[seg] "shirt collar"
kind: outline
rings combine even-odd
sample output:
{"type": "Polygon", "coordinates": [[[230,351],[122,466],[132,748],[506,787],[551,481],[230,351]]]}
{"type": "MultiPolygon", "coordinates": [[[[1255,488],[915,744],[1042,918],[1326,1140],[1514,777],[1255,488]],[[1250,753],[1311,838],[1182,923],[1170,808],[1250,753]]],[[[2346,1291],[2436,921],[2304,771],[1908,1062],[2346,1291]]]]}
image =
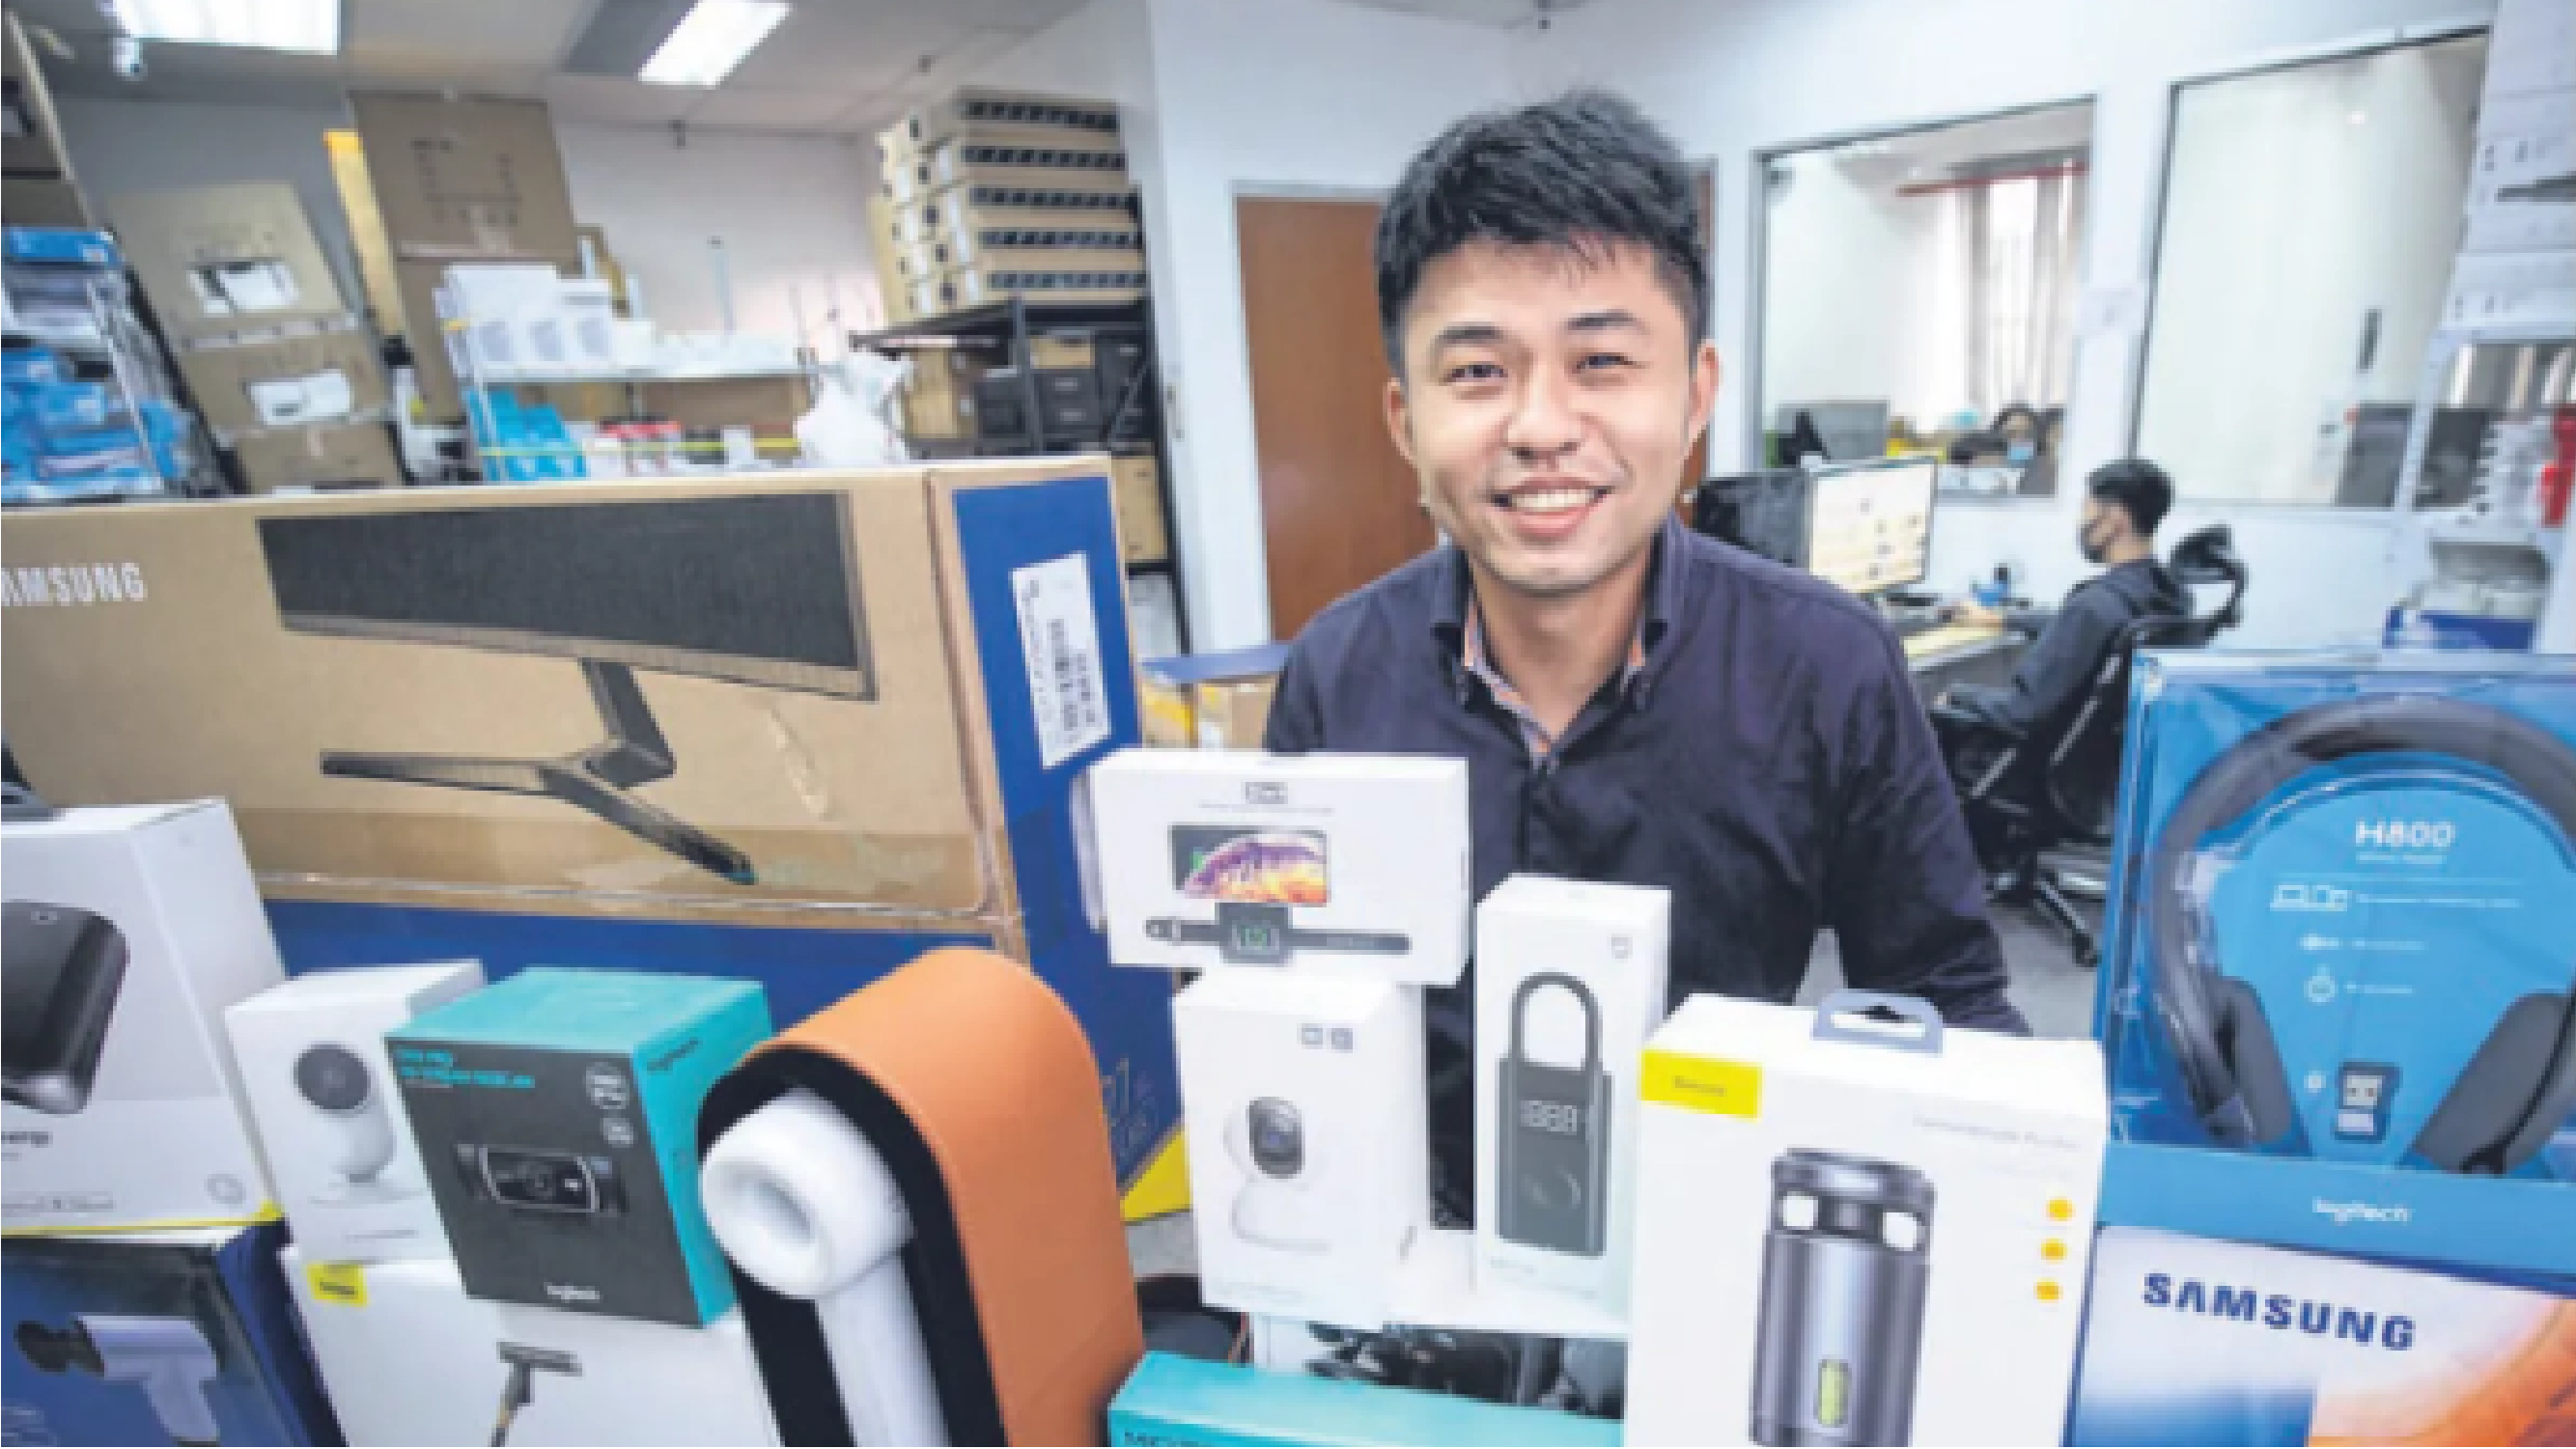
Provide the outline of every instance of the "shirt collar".
{"type": "MultiPolygon", "coordinates": [[[[1683,590],[1684,559],[1689,547],[1687,531],[1676,515],[1667,517],[1652,542],[1644,602],[1621,679],[1623,686],[1637,683],[1657,661],[1654,653],[1680,612],[1683,590]]],[[[1476,615],[1472,575],[1463,552],[1453,544],[1444,544],[1430,625],[1448,657],[1458,663],[1457,686],[1463,698],[1471,676],[1491,673],[1476,615]]]]}

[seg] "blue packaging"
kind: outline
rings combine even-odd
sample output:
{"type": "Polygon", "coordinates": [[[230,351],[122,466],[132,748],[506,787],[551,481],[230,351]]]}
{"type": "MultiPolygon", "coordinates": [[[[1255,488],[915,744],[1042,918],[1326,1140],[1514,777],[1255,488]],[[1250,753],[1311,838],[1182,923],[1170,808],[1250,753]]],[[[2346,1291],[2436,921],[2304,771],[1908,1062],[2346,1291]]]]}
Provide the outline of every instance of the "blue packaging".
{"type": "Polygon", "coordinates": [[[1155,1352],[1147,1354],[1108,1408],[1110,1445],[1534,1445],[1611,1446],[1623,1442],[1619,1423],[1550,1409],[1498,1405],[1475,1399],[1226,1364],[1155,1352]]]}
{"type": "Polygon", "coordinates": [[[0,351],[0,381],[13,390],[38,384],[63,382],[71,377],[71,371],[59,353],[49,348],[38,346],[0,351]]]}
{"type": "Polygon", "coordinates": [[[273,1223],[249,1228],[133,1234],[10,1238],[0,1248],[0,1296],[5,1296],[11,1328],[0,1377],[8,1444],[125,1445],[180,1442],[332,1446],[344,1441],[321,1388],[278,1262],[286,1230],[273,1223]]]}
{"type": "Polygon", "coordinates": [[[10,226],[0,230],[0,254],[12,262],[83,267],[122,273],[125,264],[113,240],[104,232],[84,229],[10,226]]]}
{"type": "Polygon", "coordinates": [[[2565,660],[2424,656],[2261,656],[2159,653],[2141,660],[2133,701],[2096,1025],[2109,1060],[2114,1128],[2101,1214],[2104,1223],[2463,1266],[2574,1273],[2576,1266],[2576,1069],[2576,701],[2576,673],[2565,660]]]}
{"type": "Polygon", "coordinates": [[[52,382],[28,386],[17,391],[13,400],[29,422],[48,430],[69,430],[104,426],[113,405],[109,387],[95,382],[52,382]]]}

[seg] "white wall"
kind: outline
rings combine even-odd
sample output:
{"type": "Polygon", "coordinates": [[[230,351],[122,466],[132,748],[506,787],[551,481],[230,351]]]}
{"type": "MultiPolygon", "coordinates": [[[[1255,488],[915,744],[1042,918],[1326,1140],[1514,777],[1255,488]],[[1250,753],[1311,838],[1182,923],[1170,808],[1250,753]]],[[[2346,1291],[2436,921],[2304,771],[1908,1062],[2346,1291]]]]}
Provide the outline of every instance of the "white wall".
{"type": "Polygon", "coordinates": [[[1943,254],[1939,222],[1948,194],[1903,197],[1892,182],[1869,176],[1825,153],[1811,153],[1779,162],[1790,174],[1771,188],[1761,381],[1771,410],[1800,401],[1877,400],[1928,428],[1945,420],[1935,409],[1955,410],[1965,401],[1965,342],[1943,326],[1946,310],[1935,303],[1943,254]],[[1933,349],[1946,341],[1958,352],[1946,375],[1956,386],[1943,389],[1933,349]]]}

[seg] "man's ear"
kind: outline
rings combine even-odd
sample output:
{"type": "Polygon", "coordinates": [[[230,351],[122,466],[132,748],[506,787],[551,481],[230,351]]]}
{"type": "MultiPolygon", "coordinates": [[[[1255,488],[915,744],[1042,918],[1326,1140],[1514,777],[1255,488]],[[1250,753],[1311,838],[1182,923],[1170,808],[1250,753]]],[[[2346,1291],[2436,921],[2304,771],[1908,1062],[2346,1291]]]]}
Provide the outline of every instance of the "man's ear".
{"type": "Polygon", "coordinates": [[[1411,437],[1409,403],[1403,382],[1400,378],[1391,377],[1387,382],[1385,396],[1386,419],[1393,445],[1410,466],[1415,462],[1413,445],[1411,437]]]}
{"type": "Polygon", "coordinates": [[[1712,416],[1721,376],[1721,362],[1714,340],[1702,340],[1695,352],[1690,382],[1690,403],[1685,446],[1697,441],[1705,434],[1712,416]]]}

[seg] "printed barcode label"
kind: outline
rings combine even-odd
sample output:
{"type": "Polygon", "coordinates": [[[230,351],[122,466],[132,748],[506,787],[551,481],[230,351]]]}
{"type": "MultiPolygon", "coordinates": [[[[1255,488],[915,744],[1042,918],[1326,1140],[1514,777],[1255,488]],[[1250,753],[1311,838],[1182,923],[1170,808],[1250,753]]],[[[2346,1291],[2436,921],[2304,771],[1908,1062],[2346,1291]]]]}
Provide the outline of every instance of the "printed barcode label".
{"type": "Polygon", "coordinates": [[[1085,557],[1075,554],[1014,570],[1013,587],[1018,606],[1024,658],[1043,767],[1051,769],[1109,736],[1109,719],[1098,633],[1085,557]]]}

